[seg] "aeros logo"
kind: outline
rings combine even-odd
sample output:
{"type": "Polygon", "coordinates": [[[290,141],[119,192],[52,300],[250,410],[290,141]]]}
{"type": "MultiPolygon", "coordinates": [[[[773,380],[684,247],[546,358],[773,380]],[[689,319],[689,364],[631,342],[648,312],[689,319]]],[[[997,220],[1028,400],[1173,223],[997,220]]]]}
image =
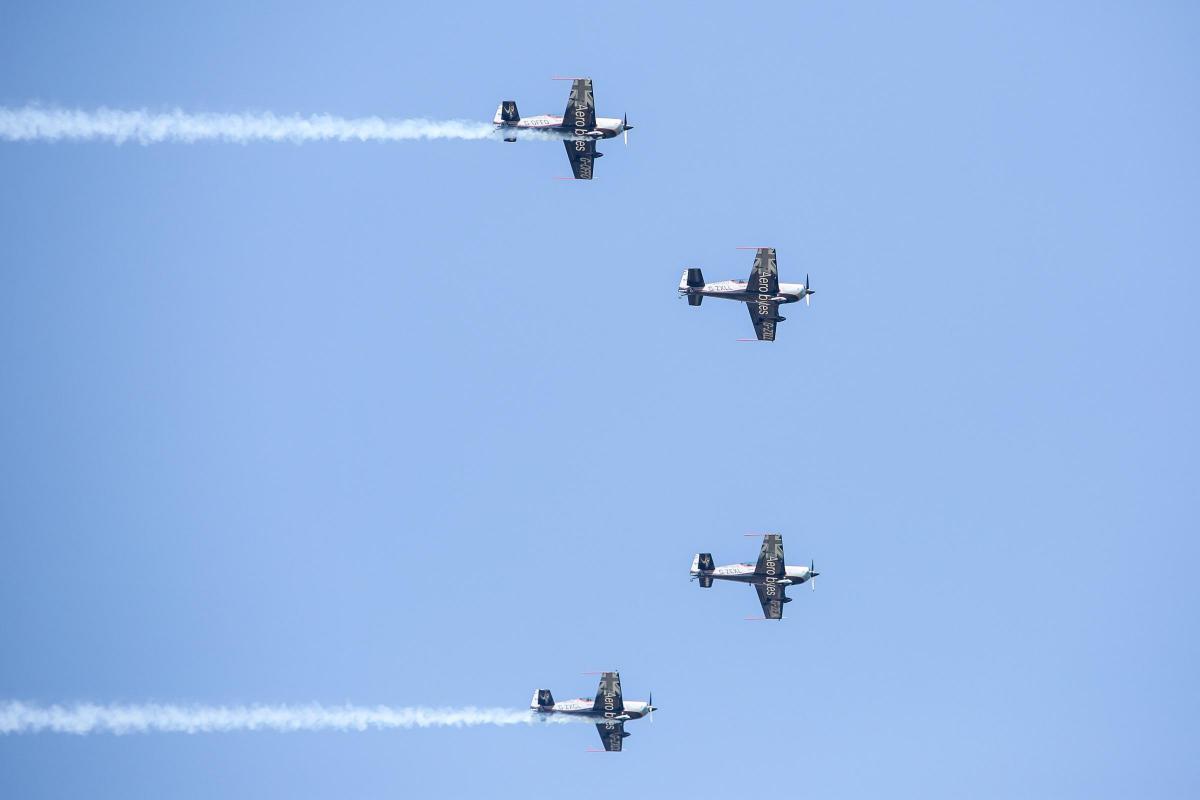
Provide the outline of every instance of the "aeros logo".
{"type": "Polygon", "coordinates": [[[758,291],[760,300],[766,300],[772,297],[770,290],[770,272],[761,268],[758,272],[758,291]]]}
{"type": "Polygon", "coordinates": [[[584,136],[587,132],[587,105],[582,102],[578,101],[575,103],[574,122],[576,136],[584,136]]]}
{"type": "Polygon", "coordinates": [[[764,583],[764,595],[770,597],[774,597],[777,592],[776,582],[777,578],[775,577],[778,571],[778,560],[774,555],[770,555],[764,563],[764,569],[766,576],[764,583]]]}

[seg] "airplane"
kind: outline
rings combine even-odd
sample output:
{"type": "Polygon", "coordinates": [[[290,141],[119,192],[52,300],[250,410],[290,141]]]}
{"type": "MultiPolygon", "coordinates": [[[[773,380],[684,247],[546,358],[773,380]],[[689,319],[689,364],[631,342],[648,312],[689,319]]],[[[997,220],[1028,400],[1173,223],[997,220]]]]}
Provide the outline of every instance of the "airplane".
{"type": "Polygon", "coordinates": [[[623,119],[596,117],[592,82],[590,78],[574,78],[565,111],[562,116],[549,115],[521,118],[514,100],[501,101],[493,120],[498,129],[505,132],[504,142],[515,142],[518,137],[509,134],[515,131],[530,130],[547,132],[563,139],[575,180],[589,180],[593,179],[594,161],[604,155],[596,150],[596,140],[612,138],[624,132],[625,145],[628,145],[628,131],[633,129],[626,114],[623,119]]]}
{"type": "Polygon", "coordinates": [[[541,714],[564,714],[597,720],[596,727],[606,751],[617,752],[623,750],[623,739],[631,735],[624,731],[624,722],[648,716],[653,720],[652,713],[657,709],[652,704],[652,697],[647,701],[623,701],[619,672],[601,672],[601,679],[594,699],[582,698],[556,702],[548,689],[535,689],[530,708],[541,714]]]}
{"type": "Polygon", "coordinates": [[[690,572],[693,580],[699,580],[701,588],[710,588],[715,580],[726,580],[753,584],[756,590],[766,619],[782,619],[782,606],[792,600],[784,595],[786,587],[811,581],[815,589],[815,563],[809,566],[789,567],[785,565],[781,534],[768,533],[763,535],[763,540],[757,564],[745,563],[715,567],[711,553],[699,553],[694,556],[690,572]]]}
{"type": "Polygon", "coordinates": [[[777,324],[785,320],[779,313],[779,306],[804,300],[810,306],[810,296],[815,293],[810,287],[808,275],[804,284],[780,283],[778,279],[776,252],[774,248],[759,247],[748,281],[729,280],[706,284],[700,268],[689,268],[684,271],[678,288],[681,297],[687,296],[689,305],[700,306],[705,296],[735,300],[746,304],[759,341],[775,341],[777,324]]]}

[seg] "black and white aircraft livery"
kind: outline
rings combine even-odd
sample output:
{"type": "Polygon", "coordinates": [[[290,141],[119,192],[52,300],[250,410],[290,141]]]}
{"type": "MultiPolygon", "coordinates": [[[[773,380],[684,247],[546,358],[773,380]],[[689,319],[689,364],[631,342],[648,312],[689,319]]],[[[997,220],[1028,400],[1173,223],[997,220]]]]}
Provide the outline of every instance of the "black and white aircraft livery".
{"type": "Polygon", "coordinates": [[[537,689],[533,696],[530,708],[537,712],[548,714],[563,714],[596,719],[596,727],[606,751],[617,752],[623,750],[623,739],[631,735],[624,731],[624,722],[652,715],[656,708],[652,704],[652,693],[649,701],[623,701],[619,672],[601,672],[601,679],[594,699],[582,698],[556,702],[549,689],[537,689]]]}
{"type": "Polygon", "coordinates": [[[746,303],[758,340],[763,341],[775,341],[777,324],[787,319],[779,314],[779,305],[797,302],[802,299],[809,305],[811,295],[815,293],[809,286],[808,275],[804,284],[779,283],[775,248],[758,248],[753,268],[747,281],[729,280],[713,283],[706,283],[699,268],[689,268],[684,271],[678,288],[681,296],[686,296],[690,305],[700,306],[705,296],[734,300],[746,303]]]}
{"type": "MultiPolygon", "coordinates": [[[[543,131],[560,135],[563,140],[575,179],[592,180],[595,160],[604,155],[596,150],[596,140],[611,138],[623,133],[628,146],[628,131],[632,129],[626,115],[621,119],[596,117],[592,82],[590,78],[574,78],[566,109],[562,116],[544,115],[521,119],[515,101],[505,100],[499,105],[493,121],[499,130],[509,129],[543,131]]],[[[504,141],[515,142],[516,136],[506,136],[504,141]]]]}
{"type": "Polygon", "coordinates": [[[715,567],[711,553],[699,553],[694,556],[690,572],[694,581],[698,580],[702,588],[711,588],[714,580],[725,580],[752,584],[757,592],[765,619],[782,619],[782,606],[792,600],[785,595],[785,586],[812,581],[815,589],[816,565],[793,567],[785,566],[782,538],[781,534],[764,534],[757,564],[745,563],[715,567]]]}

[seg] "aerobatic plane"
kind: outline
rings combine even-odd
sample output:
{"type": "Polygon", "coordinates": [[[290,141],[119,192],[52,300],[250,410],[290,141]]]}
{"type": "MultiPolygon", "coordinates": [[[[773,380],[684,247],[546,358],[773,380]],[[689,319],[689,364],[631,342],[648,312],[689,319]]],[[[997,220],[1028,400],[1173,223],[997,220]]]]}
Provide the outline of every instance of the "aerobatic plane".
{"type": "Polygon", "coordinates": [[[621,119],[596,117],[592,82],[590,78],[573,78],[572,86],[564,114],[560,116],[546,115],[524,118],[520,117],[515,100],[502,101],[492,121],[505,135],[505,142],[515,142],[517,137],[508,133],[527,130],[545,132],[563,140],[575,179],[589,180],[593,178],[594,162],[604,154],[596,151],[596,140],[614,137],[622,133],[628,146],[628,131],[633,129],[626,115],[621,119]]]}
{"type": "Polygon", "coordinates": [[[756,564],[744,563],[715,567],[711,553],[699,553],[694,556],[690,572],[693,580],[698,580],[702,588],[710,588],[715,580],[733,581],[752,584],[757,592],[765,619],[782,619],[782,606],[792,600],[785,595],[786,586],[811,582],[815,589],[816,565],[792,567],[785,566],[781,534],[764,533],[759,557],[756,564]]]}
{"type": "Polygon", "coordinates": [[[758,248],[748,281],[728,280],[715,283],[706,283],[699,267],[684,270],[678,289],[681,297],[686,296],[690,306],[700,306],[704,296],[735,300],[746,304],[758,341],[775,341],[777,324],[787,319],[779,314],[779,306],[804,300],[807,306],[813,293],[807,276],[804,284],[779,283],[775,248],[758,248]]]}
{"type": "Polygon", "coordinates": [[[631,735],[624,731],[624,722],[650,715],[657,709],[652,704],[652,697],[647,701],[623,701],[619,672],[602,672],[600,682],[594,699],[582,698],[556,702],[548,689],[536,689],[531,702],[531,709],[542,714],[564,714],[597,720],[596,727],[606,751],[618,752],[623,749],[623,739],[631,735]]]}

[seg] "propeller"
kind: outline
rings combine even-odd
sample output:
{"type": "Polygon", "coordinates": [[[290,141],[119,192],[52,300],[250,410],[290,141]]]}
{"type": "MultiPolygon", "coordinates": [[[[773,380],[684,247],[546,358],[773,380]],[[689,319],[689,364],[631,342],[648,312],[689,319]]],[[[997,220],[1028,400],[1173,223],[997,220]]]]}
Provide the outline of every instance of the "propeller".
{"type": "Polygon", "coordinates": [[[815,561],[810,559],[810,566],[809,581],[811,585],[812,590],[815,591],[815,577],[820,574],[815,571],[815,561]]]}
{"type": "Polygon", "coordinates": [[[654,708],[652,698],[652,692],[650,692],[647,704],[649,708],[649,718],[651,723],[655,722],[654,721],[654,708]]]}
{"type": "Polygon", "coordinates": [[[628,131],[633,127],[628,124],[628,117],[627,112],[623,118],[624,143],[627,148],[629,142],[628,131]]]}
{"type": "Polygon", "coordinates": [[[805,298],[806,306],[811,306],[810,297],[814,292],[810,287],[810,281],[809,276],[806,272],[805,293],[805,298]]]}

